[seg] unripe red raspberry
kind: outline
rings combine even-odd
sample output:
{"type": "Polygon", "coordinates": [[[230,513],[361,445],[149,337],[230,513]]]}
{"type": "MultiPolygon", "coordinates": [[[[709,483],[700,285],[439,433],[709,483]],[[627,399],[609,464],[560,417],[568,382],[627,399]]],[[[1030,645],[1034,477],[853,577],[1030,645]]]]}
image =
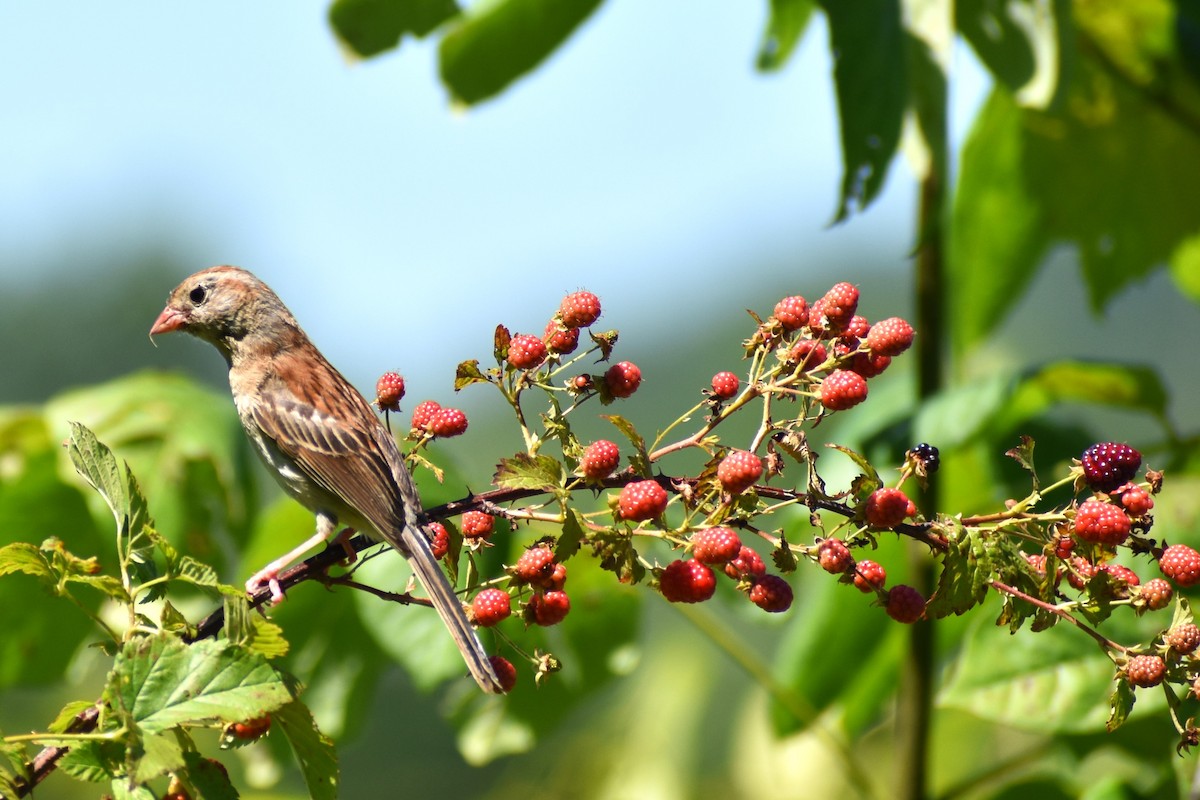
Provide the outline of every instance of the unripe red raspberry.
{"type": "Polygon", "coordinates": [[[714,572],[708,566],[694,560],[677,560],[667,565],[660,577],[660,591],[669,602],[695,603],[707,600],[713,596],[716,584],[714,572]]]}
{"type": "Polygon", "coordinates": [[[1138,586],[1140,583],[1140,578],[1129,568],[1119,564],[1108,563],[1102,566],[1101,569],[1109,574],[1113,579],[1130,587],[1138,586]]]}
{"type": "Polygon", "coordinates": [[[1173,590],[1169,582],[1159,577],[1148,581],[1140,587],[1139,595],[1144,601],[1147,608],[1151,610],[1161,610],[1169,605],[1173,596],[1173,590]]]}
{"type": "Polygon", "coordinates": [[[554,552],[548,547],[539,545],[525,550],[518,559],[513,568],[513,573],[518,582],[539,584],[551,576],[554,568],[554,552]]]}
{"type": "Polygon", "coordinates": [[[840,574],[853,567],[854,561],[851,552],[841,540],[836,538],[829,538],[820,542],[818,546],[818,562],[823,569],[832,574],[840,574]]]}
{"type": "Polygon", "coordinates": [[[846,368],[858,374],[865,379],[873,378],[883,373],[890,365],[891,357],[879,354],[864,352],[856,352],[846,365],[846,368]]]}
{"type": "Polygon", "coordinates": [[[1200,628],[1196,624],[1188,623],[1177,625],[1168,630],[1164,637],[1164,641],[1170,648],[1178,653],[1185,655],[1192,653],[1200,644],[1200,628]]]}
{"type": "Polygon", "coordinates": [[[260,717],[232,724],[227,727],[228,733],[235,738],[245,741],[254,740],[260,738],[267,733],[271,725],[271,718],[268,714],[260,717]]]}
{"type": "Polygon", "coordinates": [[[1145,688],[1158,685],[1162,680],[1165,674],[1165,664],[1160,657],[1152,655],[1139,655],[1131,658],[1125,667],[1125,673],[1129,681],[1133,686],[1145,688]]]}
{"type": "Polygon", "coordinates": [[[380,410],[399,411],[399,402],[405,394],[405,385],[403,377],[394,372],[386,372],[377,380],[375,403],[380,410]]]}
{"type": "Polygon", "coordinates": [[[437,438],[448,438],[464,434],[468,427],[468,420],[464,412],[456,408],[444,407],[435,411],[428,424],[428,430],[437,438]]]}
{"type": "Polygon", "coordinates": [[[1186,545],[1178,544],[1167,547],[1159,559],[1159,566],[1164,575],[1183,587],[1190,587],[1200,583],[1200,553],[1186,545]]]}
{"type": "Polygon", "coordinates": [[[552,573],[542,581],[539,585],[543,588],[549,591],[562,591],[565,585],[567,574],[567,570],[564,564],[560,563],[554,563],[552,573]]]}
{"type": "Polygon", "coordinates": [[[1074,588],[1078,590],[1083,590],[1088,582],[1095,575],[1099,568],[1091,562],[1081,557],[1073,557],[1070,563],[1072,569],[1068,572],[1067,577],[1069,584],[1074,588]]]}
{"type": "Polygon", "coordinates": [[[610,475],[616,468],[619,462],[620,453],[617,444],[607,440],[597,440],[586,448],[580,460],[580,471],[587,480],[598,481],[610,475]]]}
{"type": "Polygon", "coordinates": [[[871,329],[871,325],[865,317],[856,314],[850,320],[843,332],[844,336],[852,337],[857,340],[864,338],[868,335],[871,329]]]}
{"type": "Polygon", "coordinates": [[[536,368],[547,358],[547,347],[541,338],[530,334],[517,334],[510,339],[507,358],[510,365],[519,370],[527,370],[536,368]]]}
{"type": "Polygon", "coordinates": [[[788,355],[788,363],[797,365],[800,370],[805,371],[821,365],[826,361],[828,356],[827,351],[823,344],[811,339],[800,339],[792,347],[788,355]]]}
{"type": "Polygon", "coordinates": [[[1126,483],[1112,493],[1114,498],[1126,511],[1131,517],[1142,517],[1154,507],[1154,500],[1147,490],[1135,484],[1126,483]]]}
{"type": "Polygon", "coordinates": [[[786,331],[793,331],[803,327],[808,323],[809,313],[808,304],[804,297],[796,295],[783,298],[777,303],[774,310],[774,316],[786,331]]]}
{"type": "Polygon", "coordinates": [[[749,600],[768,613],[780,613],[788,610],[793,602],[793,590],[786,580],[776,575],[764,575],[755,579],[749,590],[749,600]]]}
{"type": "Polygon", "coordinates": [[[511,692],[515,687],[517,680],[517,672],[515,666],[507,659],[501,656],[493,655],[488,660],[498,680],[498,684],[502,692],[507,693],[511,692]]]}
{"type": "Polygon", "coordinates": [[[867,335],[867,344],[872,353],[893,357],[901,354],[911,346],[914,336],[914,331],[910,324],[902,318],[894,317],[877,322],[873,325],[867,335]]]}
{"type": "Polygon", "coordinates": [[[1141,454],[1135,449],[1124,443],[1104,442],[1089,446],[1080,457],[1085,480],[1091,489],[1098,491],[1109,492],[1134,478],[1141,463],[1141,454]]]}
{"type": "Polygon", "coordinates": [[[886,582],[886,571],[882,566],[872,560],[861,560],[856,563],[854,570],[853,582],[854,586],[864,593],[872,593],[878,589],[882,589],[886,582]]]}
{"type": "Polygon", "coordinates": [[[562,329],[556,322],[551,321],[546,326],[543,338],[545,342],[546,348],[549,352],[561,355],[567,355],[577,350],[579,339],[579,328],[562,329]]]}
{"type": "Polygon", "coordinates": [[[485,540],[490,538],[494,531],[495,519],[492,515],[476,510],[465,511],[461,516],[460,527],[464,539],[473,540],[485,540]]]}
{"type": "Polygon", "coordinates": [[[615,398],[628,398],[637,390],[641,381],[641,370],[631,362],[624,361],[613,365],[605,372],[604,379],[610,394],[615,398]]]}
{"type": "Polygon", "coordinates": [[[564,327],[569,328],[589,327],[601,316],[601,307],[599,298],[593,293],[586,291],[578,291],[567,295],[560,304],[559,315],[564,327]]]}
{"type": "Polygon", "coordinates": [[[739,555],[742,545],[741,541],[736,532],[727,527],[715,527],[698,531],[692,536],[692,553],[694,558],[703,563],[714,566],[721,565],[733,560],[739,555]]]}
{"type": "Polygon", "coordinates": [[[642,480],[628,484],[621,490],[618,500],[618,505],[621,519],[637,522],[654,519],[661,515],[665,510],[668,502],[667,492],[655,480],[642,480]]]}
{"type": "Polygon", "coordinates": [[[899,622],[906,624],[913,624],[924,615],[925,599],[921,593],[913,587],[901,584],[895,586],[888,590],[885,605],[886,611],[890,617],[899,622]]]}
{"type": "Polygon", "coordinates": [[[753,486],[762,474],[763,467],[761,458],[751,452],[740,450],[735,450],[728,453],[719,464],[717,470],[717,477],[724,490],[732,494],[739,494],[753,486]]]}
{"type": "Polygon", "coordinates": [[[881,530],[894,528],[903,522],[905,518],[916,513],[915,506],[900,489],[892,488],[880,488],[873,492],[865,502],[864,515],[868,525],[872,528],[881,530]]]}
{"type": "Polygon", "coordinates": [[[724,566],[724,573],[735,580],[739,580],[743,578],[754,578],[764,575],[766,570],[765,565],[758,553],[744,544],[740,549],[737,557],[724,566]]]}
{"type": "Polygon", "coordinates": [[[714,396],[720,399],[725,400],[732,398],[737,394],[739,387],[739,380],[738,376],[731,372],[723,371],[715,374],[712,379],[711,384],[712,391],[714,396]]]}
{"type": "Polygon", "coordinates": [[[420,403],[413,410],[411,427],[419,431],[427,431],[434,416],[441,408],[440,404],[432,400],[427,400],[420,403]]]}
{"type": "Polygon", "coordinates": [[[449,550],[449,533],[445,526],[439,522],[433,522],[428,525],[429,530],[432,535],[430,545],[435,559],[441,559],[446,556],[449,550]]]}
{"type": "Polygon", "coordinates": [[[568,389],[573,393],[577,394],[592,390],[594,388],[594,384],[592,376],[586,374],[582,374],[576,376],[568,382],[568,389]]]}
{"type": "Polygon", "coordinates": [[[834,331],[844,330],[849,324],[856,312],[859,298],[859,290],[854,286],[846,282],[838,282],[821,299],[821,303],[825,327],[834,331]]]}
{"type": "Polygon", "coordinates": [[[566,617],[570,610],[570,602],[566,593],[562,591],[548,591],[540,595],[533,595],[528,602],[529,609],[528,613],[536,624],[543,627],[548,627],[558,624],[566,617]]]}
{"type": "Polygon", "coordinates": [[[1046,574],[1046,567],[1047,559],[1044,554],[1035,554],[1023,553],[1022,555],[1030,566],[1038,575],[1043,576],[1046,574]]]}
{"type": "Polygon", "coordinates": [[[505,619],[511,614],[511,599],[507,592],[494,588],[484,588],[473,599],[471,609],[475,624],[481,627],[492,627],[505,619]]]}
{"type": "Polygon", "coordinates": [[[1131,523],[1127,514],[1116,505],[1094,500],[1087,500],[1078,507],[1073,524],[1073,530],[1076,536],[1085,541],[1102,544],[1118,545],[1124,542],[1130,533],[1131,523]]]}
{"type": "Polygon", "coordinates": [[[837,411],[849,409],[857,405],[865,400],[868,392],[866,380],[860,375],[850,370],[840,369],[833,371],[826,376],[820,385],[819,392],[820,401],[826,409],[837,411]]]}

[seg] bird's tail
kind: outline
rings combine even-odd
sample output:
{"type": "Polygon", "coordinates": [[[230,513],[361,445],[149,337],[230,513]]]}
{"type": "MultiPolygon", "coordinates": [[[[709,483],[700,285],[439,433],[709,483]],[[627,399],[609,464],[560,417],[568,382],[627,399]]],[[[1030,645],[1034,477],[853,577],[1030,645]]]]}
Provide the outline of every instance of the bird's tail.
{"type": "Polygon", "coordinates": [[[402,550],[428,595],[434,607],[461,653],[472,676],[485,692],[497,694],[503,693],[499,681],[480,640],[464,611],[463,606],[433,553],[428,539],[418,526],[411,524],[405,524],[402,535],[402,550]]]}

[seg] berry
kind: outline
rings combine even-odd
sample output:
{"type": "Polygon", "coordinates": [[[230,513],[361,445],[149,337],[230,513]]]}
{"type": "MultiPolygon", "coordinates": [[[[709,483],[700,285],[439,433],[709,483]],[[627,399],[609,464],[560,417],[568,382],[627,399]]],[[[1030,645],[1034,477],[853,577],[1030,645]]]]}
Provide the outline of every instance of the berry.
{"type": "Polygon", "coordinates": [[[548,627],[558,624],[566,617],[570,610],[570,602],[566,593],[562,591],[548,591],[541,595],[535,595],[529,600],[527,613],[538,626],[548,627]]]}
{"type": "Polygon", "coordinates": [[[1117,545],[1123,543],[1130,533],[1131,522],[1127,514],[1117,506],[1105,502],[1089,500],[1081,504],[1077,510],[1073,525],[1073,530],[1076,536],[1085,541],[1102,544],[1117,545]]]}
{"type": "Polygon", "coordinates": [[[919,443],[912,448],[908,454],[912,459],[922,465],[926,473],[932,473],[937,471],[940,466],[940,454],[938,448],[928,443],[919,443]]]}
{"type": "Polygon", "coordinates": [[[427,400],[418,404],[413,410],[411,427],[419,431],[427,431],[430,423],[437,411],[441,409],[440,404],[432,400],[427,400]]]}
{"type": "Polygon", "coordinates": [[[1172,650],[1185,655],[1193,652],[1200,644],[1200,627],[1194,624],[1188,623],[1175,626],[1168,630],[1163,640],[1172,650]]]}
{"type": "Polygon", "coordinates": [[[1134,478],[1141,463],[1141,454],[1135,449],[1123,443],[1104,442],[1092,445],[1083,452],[1081,459],[1085,479],[1089,487],[1096,491],[1109,492],[1134,478]]]}
{"type": "Polygon", "coordinates": [[[839,331],[846,329],[856,312],[859,295],[857,287],[845,282],[838,282],[820,299],[825,327],[830,330],[839,331]]]}
{"type": "Polygon", "coordinates": [[[1133,517],[1142,517],[1154,507],[1154,500],[1147,490],[1135,484],[1127,483],[1113,491],[1114,499],[1133,517]]]}
{"type": "Polygon", "coordinates": [[[1173,590],[1169,582],[1160,578],[1154,578],[1141,586],[1139,595],[1144,601],[1147,608],[1151,610],[1161,610],[1169,605],[1173,595],[1173,590]]]}
{"type": "Polygon", "coordinates": [[[242,722],[234,723],[227,728],[228,733],[235,738],[242,740],[255,740],[266,734],[271,725],[271,719],[268,714],[260,717],[242,722]]]}
{"type": "Polygon", "coordinates": [[[885,606],[886,611],[890,617],[899,622],[906,624],[913,624],[923,616],[925,607],[925,598],[918,590],[910,586],[901,584],[895,586],[888,591],[885,606]]]}
{"type": "Polygon", "coordinates": [[[1190,587],[1200,583],[1200,553],[1186,545],[1178,544],[1167,547],[1159,559],[1160,569],[1164,575],[1182,587],[1190,587]]]}
{"type": "Polygon", "coordinates": [[[526,370],[535,368],[543,362],[547,355],[547,347],[541,338],[530,334],[517,334],[510,340],[507,357],[508,363],[517,369],[526,370]]]}
{"type": "Polygon", "coordinates": [[[834,538],[822,540],[818,546],[818,562],[823,569],[832,574],[841,574],[854,566],[854,560],[850,551],[840,539],[834,538]]]}
{"type": "Polygon", "coordinates": [[[866,380],[860,375],[850,370],[839,369],[832,372],[821,382],[819,390],[820,402],[827,409],[837,411],[849,409],[857,405],[865,400],[868,392],[866,380]]]}
{"type": "Polygon", "coordinates": [[[561,563],[554,563],[552,573],[539,584],[545,589],[549,591],[562,591],[567,577],[567,571],[565,566],[561,563]]]}
{"type": "Polygon", "coordinates": [[[1055,555],[1059,558],[1065,560],[1069,558],[1074,549],[1075,544],[1075,540],[1068,535],[1064,535],[1060,533],[1055,535],[1054,542],[1055,555]]]}
{"type": "Polygon", "coordinates": [[[394,372],[386,372],[377,380],[375,402],[380,410],[399,411],[399,402],[405,394],[405,386],[404,379],[398,374],[394,372]]]}
{"type": "Polygon", "coordinates": [[[764,575],[755,579],[749,590],[749,599],[757,606],[770,613],[778,613],[786,611],[790,608],[793,600],[793,590],[786,580],[776,575],[764,575]]]}
{"type": "Polygon", "coordinates": [[[535,546],[524,551],[513,568],[513,573],[517,580],[524,583],[540,583],[551,577],[554,569],[554,552],[547,546],[535,546]]]}
{"type": "Polygon", "coordinates": [[[575,393],[580,393],[594,389],[594,384],[592,376],[583,374],[574,377],[568,384],[568,388],[575,393]]]}
{"type": "Polygon", "coordinates": [[[1133,686],[1146,688],[1158,685],[1163,679],[1165,672],[1165,664],[1160,657],[1152,655],[1139,655],[1131,658],[1125,667],[1125,673],[1129,681],[1133,686]]]}
{"type": "Polygon", "coordinates": [[[872,327],[866,318],[859,315],[854,315],[850,320],[843,332],[847,336],[857,339],[865,338],[869,333],[872,327]]]}
{"type": "Polygon", "coordinates": [[[628,398],[637,390],[641,381],[641,371],[636,365],[630,362],[624,361],[613,365],[605,372],[604,379],[610,394],[615,398],[628,398]]]}
{"type": "Polygon", "coordinates": [[[1045,554],[1037,554],[1021,553],[1034,572],[1041,576],[1046,575],[1046,564],[1047,560],[1045,554]]]}
{"type": "Polygon", "coordinates": [[[873,492],[865,502],[864,514],[869,526],[875,529],[891,529],[902,523],[905,518],[916,513],[915,506],[900,489],[892,488],[880,488],[873,492]]]}
{"type": "Polygon", "coordinates": [[[445,557],[449,550],[449,533],[445,526],[439,522],[433,522],[428,525],[428,529],[432,534],[430,545],[435,559],[441,559],[445,557]]]}
{"type": "Polygon", "coordinates": [[[444,407],[438,409],[429,421],[427,426],[430,433],[437,437],[448,438],[464,434],[468,427],[468,421],[464,412],[454,408],[444,407]]]}
{"type": "Polygon", "coordinates": [[[717,470],[717,477],[724,490],[734,494],[739,494],[754,485],[763,472],[763,467],[761,458],[747,451],[735,450],[728,453],[719,464],[717,470]]]}
{"type": "Polygon", "coordinates": [[[846,365],[848,369],[860,375],[865,379],[876,377],[881,374],[889,367],[892,360],[890,356],[865,352],[856,352],[846,365]]]}
{"type": "Polygon", "coordinates": [[[1130,569],[1122,565],[1110,563],[1102,566],[1101,569],[1109,574],[1114,579],[1124,584],[1129,587],[1138,586],[1140,583],[1140,578],[1130,569]]]}
{"type": "Polygon", "coordinates": [[[511,614],[511,599],[507,592],[494,588],[486,588],[479,592],[473,599],[471,608],[475,623],[481,627],[492,627],[505,619],[511,614]]]}
{"type": "Polygon", "coordinates": [[[661,515],[666,509],[668,498],[667,492],[655,480],[641,480],[626,485],[619,494],[618,505],[621,519],[637,522],[654,519],[661,515]]]}
{"type": "Polygon", "coordinates": [[[740,549],[736,558],[726,564],[724,568],[725,574],[736,580],[744,578],[754,578],[764,575],[766,570],[765,565],[758,553],[744,544],[740,549]]]}
{"type": "Polygon", "coordinates": [[[739,377],[732,372],[724,371],[714,375],[711,382],[712,391],[714,396],[723,400],[729,399],[733,397],[737,394],[739,387],[739,377]]]}
{"type": "Polygon", "coordinates": [[[801,339],[794,344],[788,355],[788,362],[795,364],[805,370],[821,365],[828,359],[827,351],[823,344],[811,339],[801,339]]]}
{"type": "Polygon", "coordinates": [[[692,560],[677,560],[667,565],[660,577],[660,592],[670,602],[696,603],[707,600],[713,596],[716,584],[714,572],[706,565],[694,559],[692,560]]]}
{"type": "Polygon", "coordinates": [[[598,481],[610,475],[616,468],[619,462],[620,453],[617,444],[607,440],[597,440],[586,448],[580,460],[580,470],[584,477],[589,480],[598,481]]]}
{"type": "Polygon", "coordinates": [[[502,692],[507,693],[511,692],[515,687],[517,679],[517,672],[515,666],[508,660],[502,656],[492,655],[488,660],[498,680],[498,684],[502,692]]]}
{"type": "Polygon", "coordinates": [[[783,298],[777,303],[774,309],[774,316],[786,331],[794,331],[808,324],[809,314],[808,304],[804,297],[796,295],[783,298]]]}
{"type": "Polygon", "coordinates": [[[562,329],[556,322],[551,321],[546,326],[543,338],[547,350],[552,353],[563,355],[569,354],[577,350],[579,339],[579,332],[577,328],[562,329]]]}
{"type": "Polygon", "coordinates": [[[1070,563],[1072,568],[1068,573],[1067,578],[1070,585],[1078,590],[1083,590],[1088,582],[1096,573],[1099,569],[1092,562],[1080,557],[1073,557],[1070,563]]]}
{"type": "Polygon", "coordinates": [[[463,513],[461,517],[460,526],[464,539],[479,540],[485,540],[490,538],[494,531],[495,518],[491,515],[477,510],[471,510],[463,513]]]}
{"type": "Polygon", "coordinates": [[[886,572],[882,566],[872,560],[863,560],[856,563],[854,570],[853,583],[862,593],[870,593],[883,588],[886,582],[886,572]]]}
{"type": "Polygon", "coordinates": [[[565,328],[577,328],[590,326],[598,319],[601,313],[601,307],[599,299],[595,294],[587,291],[576,291],[566,296],[560,305],[559,316],[565,328]]]}
{"type": "Polygon", "coordinates": [[[696,532],[692,537],[693,557],[700,562],[714,566],[724,564],[735,559],[739,555],[742,545],[741,541],[736,532],[727,527],[715,527],[696,532]]]}
{"type": "Polygon", "coordinates": [[[913,327],[906,321],[898,317],[893,317],[878,322],[873,325],[866,337],[868,347],[872,353],[893,357],[901,354],[911,346],[914,335],[913,327]]]}

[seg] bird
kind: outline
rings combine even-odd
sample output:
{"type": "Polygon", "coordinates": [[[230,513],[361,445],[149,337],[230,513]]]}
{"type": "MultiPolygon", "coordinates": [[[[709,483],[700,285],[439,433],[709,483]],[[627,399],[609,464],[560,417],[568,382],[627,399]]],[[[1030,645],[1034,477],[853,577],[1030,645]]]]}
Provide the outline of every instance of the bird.
{"type": "Polygon", "coordinates": [[[462,654],[471,675],[486,693],[502,693],[498,678],[462,604],[432,552],[420,498],[397,443],[362,394],[319,352],[275,292],[248,270],[228,265],[207,268],[188,277],[170,293],[167,303],[151,327],[150,337],[181,331],[214,345],[227,362],[229,383],[237,412],[248,439],[286,493],[316,515],[316,532],[311,538],[254,574],[245,585],[251,594],[268,585],[274,603],[284,599],[277,579],[281,570],[318,544],[335,539],[341,525],[388,543],[406,558],[462,654]]]}

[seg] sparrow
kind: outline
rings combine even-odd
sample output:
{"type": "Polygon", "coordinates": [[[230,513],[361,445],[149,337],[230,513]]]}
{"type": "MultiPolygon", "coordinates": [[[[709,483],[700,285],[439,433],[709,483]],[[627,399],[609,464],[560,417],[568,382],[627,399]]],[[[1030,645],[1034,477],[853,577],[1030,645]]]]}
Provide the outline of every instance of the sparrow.
{"type": "Polygon", "coordinates": [[[365,399],[318,351],[274,291],[250,272],[234,266],[217,266],[193,274],[176,287],[150,330],[150,336],[182,331],[213,344],[226,360],[233,399],[245,433],[283,490],[316,515],[316,533],[303,544],[267,565],[248,580],[245,588],[252,594],[267,584],[276,603],[284,599],[277,580],[280,571],[316,545],[335,539],[340,524],[388,543],[407,559],[462,654],[470,673],[485,692],[501,693],[498,679],[457,595],[432,553],[419,495],[396,442],[365,399]]]}

